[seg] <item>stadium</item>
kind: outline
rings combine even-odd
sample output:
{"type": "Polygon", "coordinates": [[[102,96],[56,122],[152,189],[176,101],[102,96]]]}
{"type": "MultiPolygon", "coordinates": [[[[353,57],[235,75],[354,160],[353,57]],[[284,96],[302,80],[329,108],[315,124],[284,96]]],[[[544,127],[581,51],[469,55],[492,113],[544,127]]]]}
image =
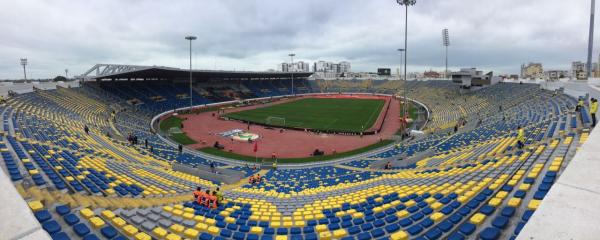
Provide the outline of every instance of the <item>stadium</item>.
{"type": "Polygon", "coordinates": [[[600,62],[593,63],[593,34],[595,0],[591,0],[589,36],[578,30],[588,21],[581,4],[556,0],[452,1],[312,1],[181,1],[108,1],[84,2],[3,1],[0,31],[6,34],[0,52],[0,119],[3,125],[0,131],[0,239],[215,240],[401,240],[598,239],[600,219],[599,134],[595,129],[600,91],[600,62]],[[456,29],[456,41],[452,47],[449,71],[449,28],[456,29]],[[587,62],[573,61],[568,71],[566,62],[580,57],[587,41],[587,62]],[[515,62],[528,60],[515,75],[515,62]]]}
{"type": "Polygon", "coordinates": [[[49,89],[36,88],[32,91],[10,94],[2,108],[3,130],[1,146],[3,169],[31,212],[29,221],[37,222],[52,239],[434,239],[507,239],[516,237],[543,202],[590,133],[589,111],[585,107],[575,113],[578,96],[567,94],[563,88],[548,90],[537,83],[505,82],[465,91],[455,82],[444,80],[406,81],[373,81],[367,90],[361,81],[322,81],[306,80],[310,73],[296,73],[294,77],[287,73],[192,70],[191,96],[185,70],[150,66],[96,65],[79,81],[49,89]],[[192,193],[197,188],[213,191],[218,188],[223,197],[218,206],[207,207],[194,200],[192,193]],[[404,106],[411,111],[409,121],[399,117],[404,106]],[[415,134],[397,134],[405,125],[415,134]],[[260,175],[260,181],[249,182],[248,177],[260,175]],[[404,88],[408,89],[406,98],[397,93],[404,88]],[[95,71],[103,67],[114,71],[95,71]],[[323,145],[316,153],[311,150],[323,145]]]}

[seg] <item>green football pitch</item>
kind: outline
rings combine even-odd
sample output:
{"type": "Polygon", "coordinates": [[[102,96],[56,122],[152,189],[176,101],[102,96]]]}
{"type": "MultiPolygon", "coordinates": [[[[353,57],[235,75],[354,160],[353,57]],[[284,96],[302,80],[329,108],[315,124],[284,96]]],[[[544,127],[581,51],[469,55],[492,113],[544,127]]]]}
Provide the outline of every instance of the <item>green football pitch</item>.
{"type": "Polygon", "coordinates": [[[349,132],[361,132],[370,128],[376,121],[385,103],[383,99],[355,99],[333,98],[307,98],[298,100],[255,109],[231,113],[224,115],[228,118],[275,126],[312,129],[326,131],[349,132]]]}

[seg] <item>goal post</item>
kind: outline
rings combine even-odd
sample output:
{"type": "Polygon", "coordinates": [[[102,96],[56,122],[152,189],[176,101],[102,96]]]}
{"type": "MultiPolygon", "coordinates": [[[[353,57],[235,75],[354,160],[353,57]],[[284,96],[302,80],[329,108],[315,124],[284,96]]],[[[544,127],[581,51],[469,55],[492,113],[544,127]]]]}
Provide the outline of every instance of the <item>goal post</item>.
{"type": "Polygon", "coordinates": [[[266,118],[265,123],[269,125],[278,126],[286,126],[286,119],[282,117],[270,116],[266,118]]]}

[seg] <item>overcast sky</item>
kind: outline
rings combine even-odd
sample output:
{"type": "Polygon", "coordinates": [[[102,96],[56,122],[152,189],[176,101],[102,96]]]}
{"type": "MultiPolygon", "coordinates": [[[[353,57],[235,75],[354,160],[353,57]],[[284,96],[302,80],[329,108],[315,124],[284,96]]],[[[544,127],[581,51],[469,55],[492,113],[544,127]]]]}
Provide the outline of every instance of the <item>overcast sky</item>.
{"type": "MultiPolygon", "coordinates": [[[[82,73],[97,63],[111,63],[141,65],[158,65],[187,68],[189,49],[184,36],[191,33],[199,38],[193,42],[193,67],[197,69],[258,70],[275,69],[277,64],[289,60],[288,53],[296,52],[296,59],[312,62],[316,60],[339,61],[351,61],[353,71],[375,71],[378,66],[396,68],[399,64],[399,57],[395,49],[403,47],[404,11],[394,0],[217,0],[186,1],[88,0],[84,1],[62,0],[45,1],[25,0],[0,1],[0,79],[23,77],[19,61],[23,56],[29,59],[28,78],[47,78],[64,74],[64,69],[69,68],[69,75],[82,73]]],[[[571,60],[586,61],[590,0],[418,0],[417,4],[409,9],[408,71],[442,70],[444,52],[441,40],[441,29],[450,28],[449,68],[476,67],[501,73],[517,73],[521,63],[531,61],[542,62],[545,69],[569,68],[571,60]]],[[[593,51],[597,62],[599,51],[593,51]]],[[[596,50],[600,46],[596,40],[596,50]]]]}

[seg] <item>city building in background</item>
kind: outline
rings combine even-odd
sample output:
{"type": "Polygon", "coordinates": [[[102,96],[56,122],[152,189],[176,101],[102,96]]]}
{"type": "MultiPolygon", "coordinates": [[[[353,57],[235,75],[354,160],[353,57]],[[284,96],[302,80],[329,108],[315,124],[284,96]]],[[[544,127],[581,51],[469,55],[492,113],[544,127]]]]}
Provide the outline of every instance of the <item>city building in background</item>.
{"type": "Polygon", "coordinates": [[[309,72],[310,70],[310,64],[307,62],[301,61],[297,61],[292,64],[290,63],[281,63],[279,69],[280,71],[285,72],[309,72]]]}
{"type": "Polygon", "coordinates": [[[543,78],[544,76],[543,68],[541,63],[534,63],[530,62],[530,63],[521,65],[521,78],[528,78],[530,79],[543,78]]]}
{"type": "Polygon", "coordinates": [[[574,61],[576,62],[572,62],[571,69],[571,76],[579,80],[583,80],[587,79],[586,66],[586,64],[580,61],[574,61]]]}
{"type": "Polygon", "coordinates": [[[460,71],[451,73],[451,78],[453,82],[461,84],[461,86],[465,88],[469,88],[473,86],[477,86],[492,85],[501,81],[501,77],[497,76],[493,76],[493,72],[488,72],[487,74],[483,74],[483,71],[480,71],[475,68],[462,68],[460,71]]]}
{"type": "Polygon", "coordinates": [[[545,79],[552,80],[558,80],[562,78],[565,78],[569,76],[569,72],[565,70],[547,70],[549,71],[545,71],[544,74],[545,79]]]}

